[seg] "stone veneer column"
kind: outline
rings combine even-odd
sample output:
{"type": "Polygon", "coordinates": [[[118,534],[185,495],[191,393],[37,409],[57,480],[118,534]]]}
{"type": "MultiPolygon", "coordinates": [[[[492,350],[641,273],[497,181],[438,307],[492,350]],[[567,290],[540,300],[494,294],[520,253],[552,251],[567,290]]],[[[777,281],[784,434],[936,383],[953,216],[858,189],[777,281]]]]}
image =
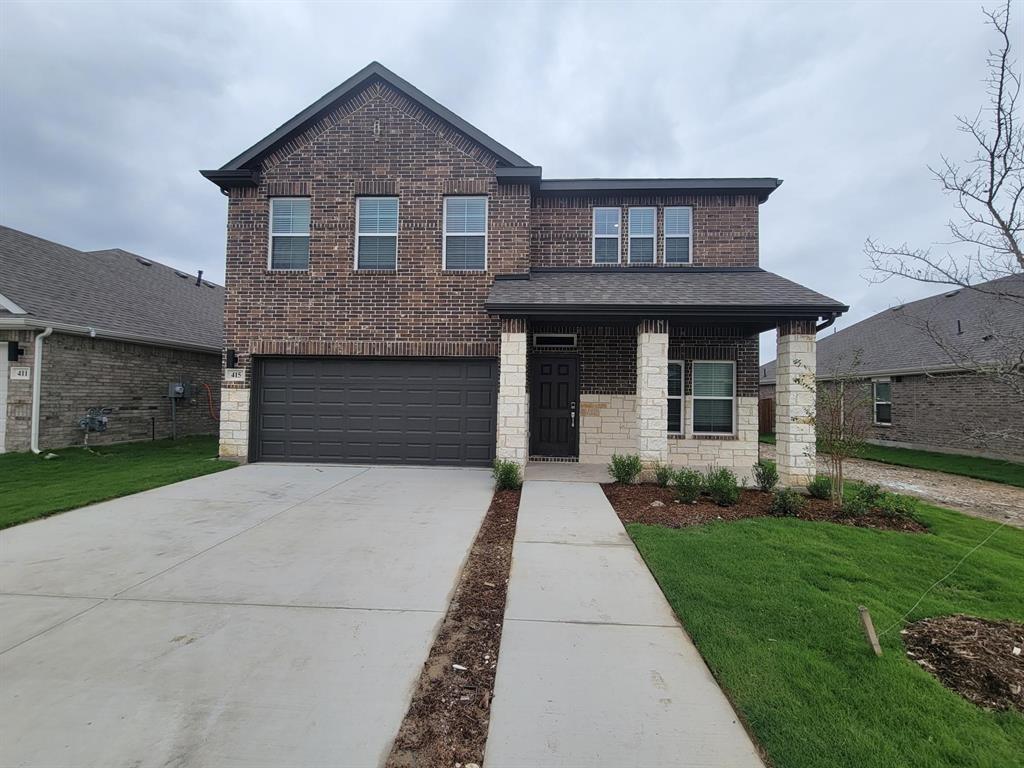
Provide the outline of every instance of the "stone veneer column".
{"type": "Polygon", "coordinates": [[[816,405],[816,353],[815,322],[806,320],[781,322],[777,329],[776,415],[776,443],[777,467],[781,484],[790,487],[805,487],[814,476],[816,469],[816,449],[814,421],[816,405]]]}
{"type": "Polygon", "coordinates": [[[637,444],[639,456],[646,468],[657,463],[668,463],[667,415],[668,337],[668,321],[643,320],[639,323],[637,329],[637,373],[636,396],[637,420],[637,444]]]}
{"type": "Polygon", "coordinates": [[[229,385],[223,385],[221,392],[220,425],[220,443],[219,454],[221,458],[236,460],[244,462],[248,459],[250,389],[246,386],[241,387],[229,385]]]}
{"type": "Polygon", "coordinates": [[[500,374],[497,410],[498,416],[496,458],[513,461],[524,467],[528,458],[529,430],[528,426],[529,412],[526,375],[527,363],[527,332],[526,321],[521,319],[503,319],[500,346],[500,374]]]}

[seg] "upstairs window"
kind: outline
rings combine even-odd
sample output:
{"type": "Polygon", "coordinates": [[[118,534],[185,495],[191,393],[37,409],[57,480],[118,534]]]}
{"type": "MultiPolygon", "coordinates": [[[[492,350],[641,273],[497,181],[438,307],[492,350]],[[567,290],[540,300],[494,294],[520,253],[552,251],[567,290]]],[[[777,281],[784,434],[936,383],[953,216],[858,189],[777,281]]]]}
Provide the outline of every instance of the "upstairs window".
{"type": "Polygon", "coordinates": [[[629,263],[646,264],[655,264],[656,208],[650,207],[638,207],[629,209],[628,258],[629,263]]]}
{"type": "Polygon", "coordinates": [[[620,263],[621,209],[616,207],[596,207],[593,213],[593,264],[616,264],[620,263]]]}
{"type": "Polygon", "coordinates": [[[887,380],[878,380],[873,382],[874,416],[874,423],[878,425],[892,425],[891,381],[887,380]]]}
{"type": "Polygon", "coordinates": [[[270,248],[269,269],[274,270],[307,270],[309,263],[310,221],[310,198],[272,198],[270,202],[270,248]]]}
{"type": "Polygon", "coordinates": [[[664,211],[664,259],[666,264],[689,264],[692,260],[692,207],[666,207],[664,211]]]}
{"type": "Polygon", "coordinates": [[[357,197],[356,270],[397,270],[397,247],[399,202],[397,198],[389,197],[357,197]]]}
{"type": "Polygon", "coordinates": [[[683,434],[683,376],[684,364],[680,361],[668,361],[668,384],[667,388],[668,408],[668,416],[667,431],[671,434],[683,434]]]}
{"type": "Polygon", "coordinates": [[[444,202],[444,221],[443,270],[480,271],[486,270],[487,206],[487,197],[447,197],[444,202]]]}
{"type": "Polygon", "coordinates": [[[698,434],[732,434],[734,430],[733,417],[734,412],[735,368],[732,361],[693,362],[693,433],[698,434]]]}

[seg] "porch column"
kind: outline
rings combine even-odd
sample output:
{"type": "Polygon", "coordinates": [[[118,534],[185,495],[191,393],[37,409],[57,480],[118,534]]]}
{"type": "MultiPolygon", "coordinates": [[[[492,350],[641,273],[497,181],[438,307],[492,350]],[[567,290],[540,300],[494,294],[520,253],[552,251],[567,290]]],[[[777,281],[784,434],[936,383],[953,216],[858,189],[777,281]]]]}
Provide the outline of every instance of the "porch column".
{"type": "Polygon", "coordinates": [[[644,320],[639,323],[637,329],[637,377],[636,392],[637,414],[638,452],[645,468],[657,463],[668,464],[667,418],[668,414],[667,391],[668,361],[668,321],[654,320],[644,320]]]}
{"type": "Polygon", "coordinates": [[[529,432],[528,428],[529,414],[526,376],[527,362],[527,322],[522,319],[503,319],[500,346],[500,375],[499,382],[496,456],[500,459],[513,461],[524,467],[528,457],[529,432]]]}
{"type": "Polygon", "coordinates": [[[815,322],[808,320],[796,320],[780,323],[777,328],[776,419],[776,453],[780,484],[789,487],[805,487],[814,476],[816,469],[815,417],[816,403],[816,355],[815,322]]]}

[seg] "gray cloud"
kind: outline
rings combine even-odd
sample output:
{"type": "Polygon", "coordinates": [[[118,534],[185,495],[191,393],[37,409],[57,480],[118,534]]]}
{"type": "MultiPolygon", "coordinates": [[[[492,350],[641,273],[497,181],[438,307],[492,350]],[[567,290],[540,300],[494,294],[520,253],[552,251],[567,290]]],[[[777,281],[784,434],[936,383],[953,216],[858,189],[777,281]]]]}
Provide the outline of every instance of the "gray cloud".
{"type": "MultiPolygon", "coordinates": [[[[488,133],[545,169],[546,176],[627,176],[774,175],[787,181],[762,209],[762,265],[853,305],[840,327],[900,301],[933,292],[911,283],[870,286],[861,278],[865,237],[925,244],[941,239],[950,204],[931,181],[925,166],[941,153],[964,154],[952,117],[980,106],[988,35],[974,3],[815,4],[377,3],[129,4],[5,3],[0,8],[0,221],[82,249],[122,247],[219,280],[223,277],[225,199],[196,170],[221,165],[371,60],[379,60],[488,133]]],[[[772,357],[774,342],[765,335],[762,354],[772,357]]]]}

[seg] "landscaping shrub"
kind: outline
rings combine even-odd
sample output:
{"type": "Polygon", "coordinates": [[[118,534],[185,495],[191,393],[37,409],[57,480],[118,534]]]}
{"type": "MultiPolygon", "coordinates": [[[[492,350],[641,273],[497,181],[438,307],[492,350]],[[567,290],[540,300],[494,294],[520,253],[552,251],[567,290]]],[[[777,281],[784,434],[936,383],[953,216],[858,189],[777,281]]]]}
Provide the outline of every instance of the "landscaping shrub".
{"type": "Polygon", "coordinates": [[[913,518],[917,507],[916,501],[911,497],[897,494],[885,493],[877,507],[879,511],[888,516],[913,518]]]}
{"type": "Polygon", "coordinates": [[[507,460],[497,459],[494,464],[492,474],[495,480],[497,490],[518,490],[522,485],[522,477],[519,465],[513,461],[507,460]]]}
{"type": "Polygon", "coordinates": [[[718,468],[710,467],[704,478],[704,489],[713,500],[720,506],[732,506],[738,501],[740,494],[740,488],[734,473],[727,468],[718,468]]]}
{"type": "Polygon", "coordinates": [[[608,468],[608,472],[616,482],[627,484],[634,483],[641,473],[642,469],[642,463],[640,457],[635,454],[631,454],[623,455],[613,454],[608,468]]]}
{"type": "Polygon", "coordinates": [[[857,517],[868,514],[871,509],[870,507],[861,496],[856,493],[844,499],[842,507],[842,512],[845,516],[852,517],[857,517]]]}
{"type": "Polygon", "coordinates": [[[877,484],[867,484],[857,488],[854,495],[860,498],[868,508],[874,509],[880,507],[888,494],[877,484]]]}
{"type": "Polygon", "coordinates": [[[779,488],[773,494],[770,505],[770,509],[773,514],[785,516],[796,516],[803,507],[805,502],[804,498],[801,494],[794,490],[789,488],[779,488]]]}
{"type": "Polygon", "coordinates": [[[761,459],[753,466],[753,472],[755,480],[760,489],[765,492],[772,491],[777,484],[779,479],[778,472],[775,463],[769,460],[761,459]]]}
{"type": "Polygon", "coordinates": [[[662,487],[667,487],[672,481],[674,473],[670,466],[659,464],[654,467],[654,472],[657,484],[662,487]]]}
{"type": "Polygon", "coordinates": [[[673,480],[675,488],[675,495],[678,500],[682,502],[691,503],[697,500],[701,493],[704,483],[704,479],[700,473],[692,469],[684,468],[674,473],[673,480]]]}
{"type": "Polygon", "coordinates": [[[831,478],[823,475],[816,475],[814,479],[808,484],[808,491],[811,496],[818,499],[822,499],[826,500],[831,498],[832,484],[831,478]]]}

